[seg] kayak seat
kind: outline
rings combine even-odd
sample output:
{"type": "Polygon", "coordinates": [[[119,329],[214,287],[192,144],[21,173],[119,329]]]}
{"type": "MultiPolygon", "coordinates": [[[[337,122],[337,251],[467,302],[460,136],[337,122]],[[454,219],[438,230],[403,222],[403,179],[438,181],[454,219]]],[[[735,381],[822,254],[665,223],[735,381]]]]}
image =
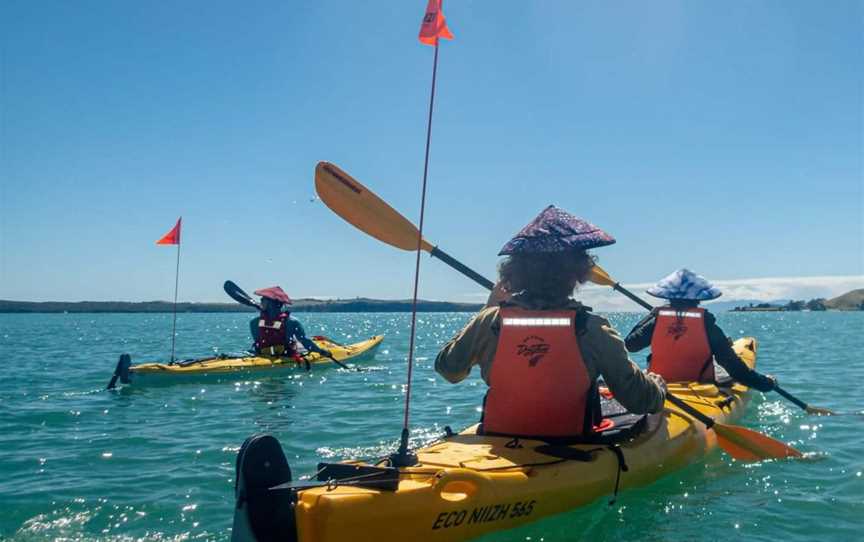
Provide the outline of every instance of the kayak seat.
{"type": "Polygon", "coordinates": [[[715,382],[718,387],[726,388],[731,387],[734,383],[734,381],[727,371],[720,364],[714,363],[715,378],[715,382]]]}
{"type": "Polygon", "coordinates": [[[647,429],[648,415],[631,413],[607,391],[598,394],[599,398],[599,420],[594,426],[594,433],[588,436],[574,436],[556,437],[529,435],[505,435],[484,431],[482,420],[478,428],[478,434],[493,436],[509,436],[523,439],[538,440],[555,445],[592,444],[603,444],[610,445],[627,441],[639,435],[647,429]]]}
{"type": "Polygon", "coordinates": [[[596,429],[596,440],[591,439],[592,442],[607,444],[612,444],[624,442],[633,438],[644,432],[647,427],[648,414],[632,414],[613,397],[601,394],[600,398],[601,414],[603,422],[596,429]]]}

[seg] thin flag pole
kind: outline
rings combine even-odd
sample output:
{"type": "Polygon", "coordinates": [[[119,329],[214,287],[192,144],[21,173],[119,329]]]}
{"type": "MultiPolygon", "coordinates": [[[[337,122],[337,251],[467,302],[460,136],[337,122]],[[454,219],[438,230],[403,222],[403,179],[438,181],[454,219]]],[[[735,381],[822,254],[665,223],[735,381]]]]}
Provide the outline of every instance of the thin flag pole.
{"type": "Polygon", "coordinates": [[[427,128],[425,154],[421,198],[420,214],[415,265],[415,277],[413,290],[411,324],[409,340],[407,380],[405,404],[400,446],[396,456],[411,464],[414,460],[408,453],[409,419],[415,344],[417,307],[420,267],[420,260],[424,221],[426,192],[431,141],[431,133],[436,83],[439,46],[437,37],[434,48],[433,68],[427,128]]]}
{"type": "Polygon", "coordinates": [[[181,243],[177,242],[177,254],[175,276],[175,291],[173,309],[172,345],[170,361],[175,362],[176,327],[177,315],[177,307],[178,295],[179,281],[180,251],[181,243]]]}
{"type": "Polygon", "coordinates": [[[166,234],[156,241],[157,245],[177,245],[177,253],[175,275],[175,288],[173,310],[172,341],[170,363],[175,361],[177,306],[178,301],[179,281],[180,255],[182,217],[179,217],[174,227],[166,234]]]}

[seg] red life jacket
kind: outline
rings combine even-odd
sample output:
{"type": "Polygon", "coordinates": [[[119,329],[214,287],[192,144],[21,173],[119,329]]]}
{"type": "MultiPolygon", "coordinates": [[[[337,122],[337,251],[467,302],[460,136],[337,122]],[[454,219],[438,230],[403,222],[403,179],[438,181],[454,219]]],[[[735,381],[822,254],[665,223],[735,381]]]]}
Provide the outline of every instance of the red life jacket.
{"type": "Polygon", "coordinates": [[[592,433],[593,427],[589,403],[593,386],[583,361],[575,331],[576,311],[533,311],[512,307],[501,307],[500,314],[502,323],[496,353],[491,366],[482,422],[484,433],[529,437],[580,437],[592,433]]]}
{"type": "Polygon", "coordinates": [[[656,318],[651,344],[651,356],[649,364],[649,370],[660,375],[668,382],[692,381],[696,382],[711,383],[715,381],[712,352],[707,335],[704,317],[705,310],[700,308],[675,309],[668,306],[659,308],[656,318]]]}
{"type": "Polygon", "coordinates": [[[289,317],[288,313],[280,313],[275,319],[271,319],[267,313],[262,312],[258,321],[258,336],[254,345],[256,353],[275,356],[280,355],[288,357],[292,357],[295,352],[293,341],[287,341],[286,336],[285,327],[289,317]]]}

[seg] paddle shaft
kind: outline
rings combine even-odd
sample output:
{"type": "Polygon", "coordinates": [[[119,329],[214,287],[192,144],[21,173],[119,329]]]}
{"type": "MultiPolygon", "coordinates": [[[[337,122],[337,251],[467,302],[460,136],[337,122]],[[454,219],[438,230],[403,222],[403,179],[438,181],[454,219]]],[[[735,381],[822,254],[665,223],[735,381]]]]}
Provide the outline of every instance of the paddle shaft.
{"type": "Polygon", "coordinates": [[[671,393],[667,392],[666,396],[666,400],[677,406],[689,415],[703,423],[709,430],[717,423],[712,418],[702,413],[688,404],[684,401],[671,393]]]}
{"type": "Polygon", "coordinates": [[[802,401],[785,390],[775,384],[774,389],[779,394],[793,403],[803,410],[808,410],[809,406],[808,404],[802,401]]]}
{"type": "Polygon", "coordinates": [[[494,287],[494,283],[471,269],[437,247],[435,247],[431,250],[430,255],[437,258],[485,288],[491,291],[494,287]]]}
{"type": "MultiPolygon", "coordinates": [[[[341,367],[347,370],[350,370],[350,367],[349,367],[343,363],[337,360],[332,356],[323,356],[329,359],[341,367]]],[[[356,367],[357,370],[360,371],[360,367],[356,367]]]]}
{"type": "Polygon", "coordinates": [[[612,288],[623,294],[647,310],[650,311],[654,309],[654,307],[622,286],[616,282],[612,288]]]}
{"type": "MultiPolygon", "coordinates": [[[[437,258],[485,288],[490,290],[494,288],[494,283],[460,262],[439,248],[435,246],[430,253],[432,256],[437,258]]],[[[613,288],[649,311],[655,308],[619,284],[615,283],[613,288]]]]}

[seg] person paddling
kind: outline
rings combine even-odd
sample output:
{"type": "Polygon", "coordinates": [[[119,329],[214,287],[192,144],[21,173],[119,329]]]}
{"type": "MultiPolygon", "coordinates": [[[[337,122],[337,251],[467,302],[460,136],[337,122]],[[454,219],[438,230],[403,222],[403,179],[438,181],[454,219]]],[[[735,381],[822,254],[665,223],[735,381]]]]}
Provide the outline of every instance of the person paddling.
{"type": "Polygon", "coordinates": [[[771,391],[776,386],[776,378],[759,373],[749,368],[735,353],[726,335],[716,323],[715,317],[706,309],[698,307],[700,302],[718,298],[723,293],[703,277],[687,269],[680,269],[669,275],[647,290],[647,294],[670,301],[667,305],[654,310],[634,327],[625,340],[627,351],[636,352],[650,346],[649,370],[662,375],[666,381],[693,381],[707,383],[716,383],[714,360],[723,368],[733,380],[763,392],[771,391]]]}
{"type": "Polygon", "coordinates": [[[554,206],[549,206],[503,247],[498,255],[506,257],[499,265],[499,280],[486,305],[439,353],[435,362],[436,371],[453,384],[468,376],[473,366],[479,365],[482,377],[489,387],[484,403],[482,429],[483,433],[544,438],[590,438],[600,418],[597,380],[601,375],[617,400],[635,414],[659,412],[664,406],[665,382],[657,375],[644,373],[629,358],[622,339],[609,322],[570,297],[576,287],[587,280],[595,259],[587,250],[613,244],[614,238],[597,227],[554,206]]]}
{"type": "MultiPolygon", "coordinates": [[[[326,357],[332,357],[332,353],[328,350],[319,347],[305,335],[305,331],[301,323],[291,316],[286,307],[293,302],[280,286],[275,286],[254,291],[255,295],[261,296],[261,314],[250,321],[250,329],[254,342],[254,352],[259,355],[286,357],[292,358],[298,361],[302,359],[299,355],[296,345],[298,341],[307,351],[316,352],[326,357]]],[[[307,360],[306,369],[310,368],[307,360]]]]}

